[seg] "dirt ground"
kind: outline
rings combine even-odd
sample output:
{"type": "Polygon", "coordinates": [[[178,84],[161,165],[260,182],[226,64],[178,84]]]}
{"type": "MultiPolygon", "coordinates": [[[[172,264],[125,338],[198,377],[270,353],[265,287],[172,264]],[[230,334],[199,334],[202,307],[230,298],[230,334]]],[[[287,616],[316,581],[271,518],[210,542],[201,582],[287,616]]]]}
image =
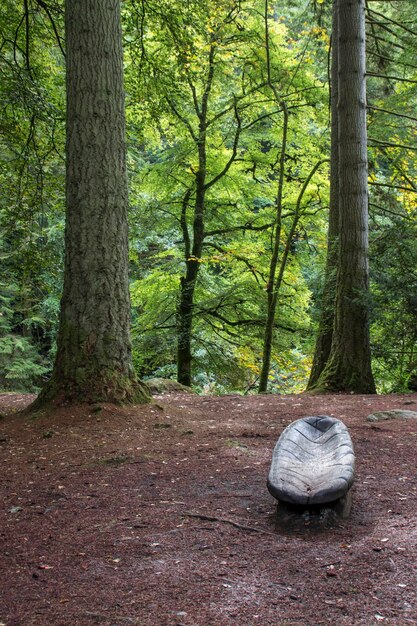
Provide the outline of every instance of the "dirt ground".
{"type": "Polygon", "coordinates": [[[232,626],[401,625],[417,624],[417,420],[370,423],[364,418],[373,411],[391,408],[417,410],[417,394],[384,396],[338,396],[280,395],[203,397],[187,394],[158,395],[153,406],[121,408],[108,405],[61,408],[35,418],[17,414],[34,396],[0,394],[0,500],[0,626],[93,626],[232,626]],[[306,513],[277,519],[275,502],[265,487],[273,446],[286,424],[305,415],[332,415],[343,420],[350,430],[358,460],[351,516],[346,520],[306,513]]]}

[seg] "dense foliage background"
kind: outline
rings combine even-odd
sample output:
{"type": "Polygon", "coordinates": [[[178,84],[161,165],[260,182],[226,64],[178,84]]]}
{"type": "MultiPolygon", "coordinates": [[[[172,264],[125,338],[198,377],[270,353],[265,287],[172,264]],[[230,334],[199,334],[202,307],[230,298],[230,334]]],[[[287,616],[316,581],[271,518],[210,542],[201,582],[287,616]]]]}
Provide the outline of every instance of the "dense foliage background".
{"type": "MultiPolygon", "coordinates": [[[[275,256],[279,276],[269,389],[281,393],[302,391],[308,378],[321,305],[329,196],[328,169],[330,130],[328,90],[331,2],[291,0],[267,5],[256,0],[197,0],[179,1],[129,0],[123,3],[126,101],[130,195],[130,260],[134,361],[139,377],[176,377],[180,308],[187,268],[193,261],[193,246],[199,236],[202,250],[193,297],[192,343],[194,384],[198,390],[214,392],[255,390],[259,379],[267,305],[268,276],[275,256]]],[[[51,370],[62,282],[65,187],[64,147],[65,69],[62,2],[31,0],[3,0],[0,10],[0,80],[1,124],[0,147],[0,389],[36,390],[51,370]]],[[[371,293],[373,369],[379,391],[388,392],[417,388],[416,103],[416,49],[417,21],[412,1],[368,3],[368,113],[371,262],[371,293]]]]}

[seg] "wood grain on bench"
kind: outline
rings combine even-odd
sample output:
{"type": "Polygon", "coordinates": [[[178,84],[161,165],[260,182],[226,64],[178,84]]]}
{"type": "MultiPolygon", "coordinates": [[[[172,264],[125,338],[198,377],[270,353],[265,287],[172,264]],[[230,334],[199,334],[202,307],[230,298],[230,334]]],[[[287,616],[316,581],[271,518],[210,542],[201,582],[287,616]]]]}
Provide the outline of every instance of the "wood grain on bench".
{"type": "Polygon", "coordinates": [[[304,417],[292,423],[282,433],[274,449],[267,485],[271,495],[283,502],[302,505],[313,505],[333,502],[345,496],[352,485],[354,478],[355,458],[352,442],[347,428],[340,420],[326,416],[304,417]]]}

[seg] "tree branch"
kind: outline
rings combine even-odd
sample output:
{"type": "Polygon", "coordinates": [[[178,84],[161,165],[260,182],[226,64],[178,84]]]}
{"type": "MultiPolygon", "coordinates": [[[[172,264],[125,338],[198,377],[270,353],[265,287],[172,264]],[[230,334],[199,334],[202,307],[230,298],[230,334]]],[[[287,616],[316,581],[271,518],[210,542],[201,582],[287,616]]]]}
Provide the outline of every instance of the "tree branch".
{"type": "Polygon", "coordinates": [[[198,101],[196,89],[190,77],[188,70],[186,71],[187,81],[188,83],[192,94],[194,105],[197,117],[199,118],[201,117],[201,113],[198,101]]]}
{"type": "Polygon", "coordinates": [[[235,159],[237,154],[238,145],[241,131],[241,119],[237,107],[235,100],[234,107],[237,124],[231,156],[222,170],[210,181],[205,185],[205,190],[208,190],[210,188],[226,175],[235,159]]]}
{"type": "Polygon", "coordinates": [[[368,141],[384,147],[392,147],[404,149],[413,151],[417,151],[417,147],[409,146],[410,145],[398,144],[394,143],[385,141],[381,141],[373,138],[369,138],[368,141]]]}
{"type": "Polygon", "coordinates": [[[413,69],[417,69],[417,66],[413,64],[398,60],[396,60],[381,54],[379,52],[377,53],[368,50],[367,53],[368,55],[375,56],[388,62],[396,64],[404,67],[408,67],[413,69]]]}
{"type": "Polygon", "coordinates": [[[405,47],[402,45],[391,41],[386,39],[386,38],[372,34],[369,35],[376,41],[382,41],[382,42],[390,45],[391,46],[398,48],[402,50],[405,50],[405,47]]]}
{"type": "Polygon", "coordinates": [[[417,37],[417,32],[412,30],[408,28],[403,24],[392,19],[370,8],[367,10],[375,15],[382,17],[387,22],[397,26],[407,32],[416,37],[417,37]]]}
{"type": "Polygon", "coordinates": [[[415,219],[405,214],[396,212],[381,206],[375,203],[370,201],[369,206],[394,216],[403,219],[413,222],[415,221],[415,219]]]}
{"type": "Polygon", "coordinates": [[[367,73],[366,71],[366,76],[375,77],[380,78],[386,80],[392,80],[400,82],[405,82],[413,84],[417,84],[417,80],[403,78],[396,76],[385,75],[368,71],[367,73]]]}
{"type": "Polygon", "coordinates": [[[33,79],[32,74],[30,63],[30,30],[29,13],[28,0],[24,0],[24,7],[25,11],[24,15],[25,23],[25,31],[26,35],[25,44],[25,54],[26,68],[31,79],[33,79]]]}
{"type": "Polygon", "coordinates": [[[413,117],[409,115],[397,113],[398,112],[388,110],[370,105],[366,105],[369,110],[373,110],[385,113],[392,115],[396,117],[404,118],[417,122],[417,118],[413,117]]]}
{"type": "Polygon", "coordinates": [[[42,0],[36,0],[37,4],[44,9],[51,23],[58,44],[62,54],[64,54],[63,55],[65,59],[65,51],[56,25],[51,13],[50,9],[46,3],[42,0]]]}
{"type": "Polygon", "coordinates": [[[190,135],[195,143],[198,143],[198,139],[189,121],[183,116],[180,113],[176,107],[172,100],[167,97],[166,96],[166,100],[168,104],[172,111],[176,116],[186,127],[190,134],[190,135]]]}
{"type": "Polygon", "coordinates": [[[258,231],[262,231],[272,227],[275,222],[264,224],[260,226],[255,226],[251,223],[245,223],[247,224],[221,229],[217,229],[210,231],[205,232],[205,237],[214,235],[223,234],[228,234],[228,233],[240,230],[247,231],[245,230],[258,231]]]}
{"type": "Polygon", "coordinates": [[[239,261],[243,262],[248,268],[253,275],[258,285],[260,286],[259,278],[258,278],[256,269],[254,267],[246,258],[239,255],[231,252],[212,242],[204,242],[204,247],[212,247],[220,252],[225,255],[230,254],[234,257],[239,261]]]}
{"type": "Polygon", "coordinates": [[[367,184],[378,187],[383,187],[400,190],[408,191],[413,193],[417,193],[417,189],[415,188],[402,186],[400,185],[394,185],[386,183],[381,183],[370,181],[367,184]]]}
{"type": "Polygon", "coordinates": [[[200,120],[203,120],[206,128],[207,126],[207,115],[208,101],[212,86],[213,79],[215,66],[214,65],[214,61],[215,47],[214,42],[212,42],[210,48],[208,61],[209,65],[207,80],[205,88],[203,93],[201,107],[201,111],[199,115],[200,120]]]}
{"type": "Polygon", "coordinates": [[[180,222],[183,236],[184,245],[184,249],[185,259],[189,259],[191,252],[191,245],[186,216],[189,201],[191,194],[191,189],[187,189],[182,202],[180,222]]]}

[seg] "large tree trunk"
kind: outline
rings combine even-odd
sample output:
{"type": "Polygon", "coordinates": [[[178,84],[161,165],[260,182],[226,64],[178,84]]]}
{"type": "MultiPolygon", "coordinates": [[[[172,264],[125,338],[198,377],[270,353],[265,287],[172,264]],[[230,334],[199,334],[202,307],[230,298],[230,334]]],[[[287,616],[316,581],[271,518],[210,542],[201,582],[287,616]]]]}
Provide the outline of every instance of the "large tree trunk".
{"type": "Polygon", "coordinates": [[[120,19],[120,0],[66,0],[67,89],[66,202],[65,263],[64,286],[61,307],[57,355],[51,379],[42,392],[39,401],[56,399],[68,402],[90,401],[143,402],[150,398],[146,388],[136,380],[132,364],[130,334],[130,305],[128,283],[127,183],[125,157],[125,129],[122,37],[120,19]]]}
{"type": "Polygon", "coordinates": [[[334,330],[329,360],[316,386],[318,390],[335,391],[351,391],[359,393],[375,393],[375,387],[371,369],[369,330],[368,214],[366,116],[365,55],[365,11],[364,0],[339,0],[338,22],[339,30],[339,82],[338,121],[339,153],[339,200],[340,236],[334,330]]]}
{"type": "Polygon", "coordinates": [[[327,253],[324,283],[321,306],[321,314],[312,367],[308,384],[308,389],[314,387],[326,365],[330,355],[333,333],[336,286],[336,277],[338,254],[339,217],[339,160],[338,137],[338,32],[338,5],[337,0],[333,0],[332,29],[331,85],[331,149],[330,172],[330,197],[329,218],[327,240],[327,253]]]}

